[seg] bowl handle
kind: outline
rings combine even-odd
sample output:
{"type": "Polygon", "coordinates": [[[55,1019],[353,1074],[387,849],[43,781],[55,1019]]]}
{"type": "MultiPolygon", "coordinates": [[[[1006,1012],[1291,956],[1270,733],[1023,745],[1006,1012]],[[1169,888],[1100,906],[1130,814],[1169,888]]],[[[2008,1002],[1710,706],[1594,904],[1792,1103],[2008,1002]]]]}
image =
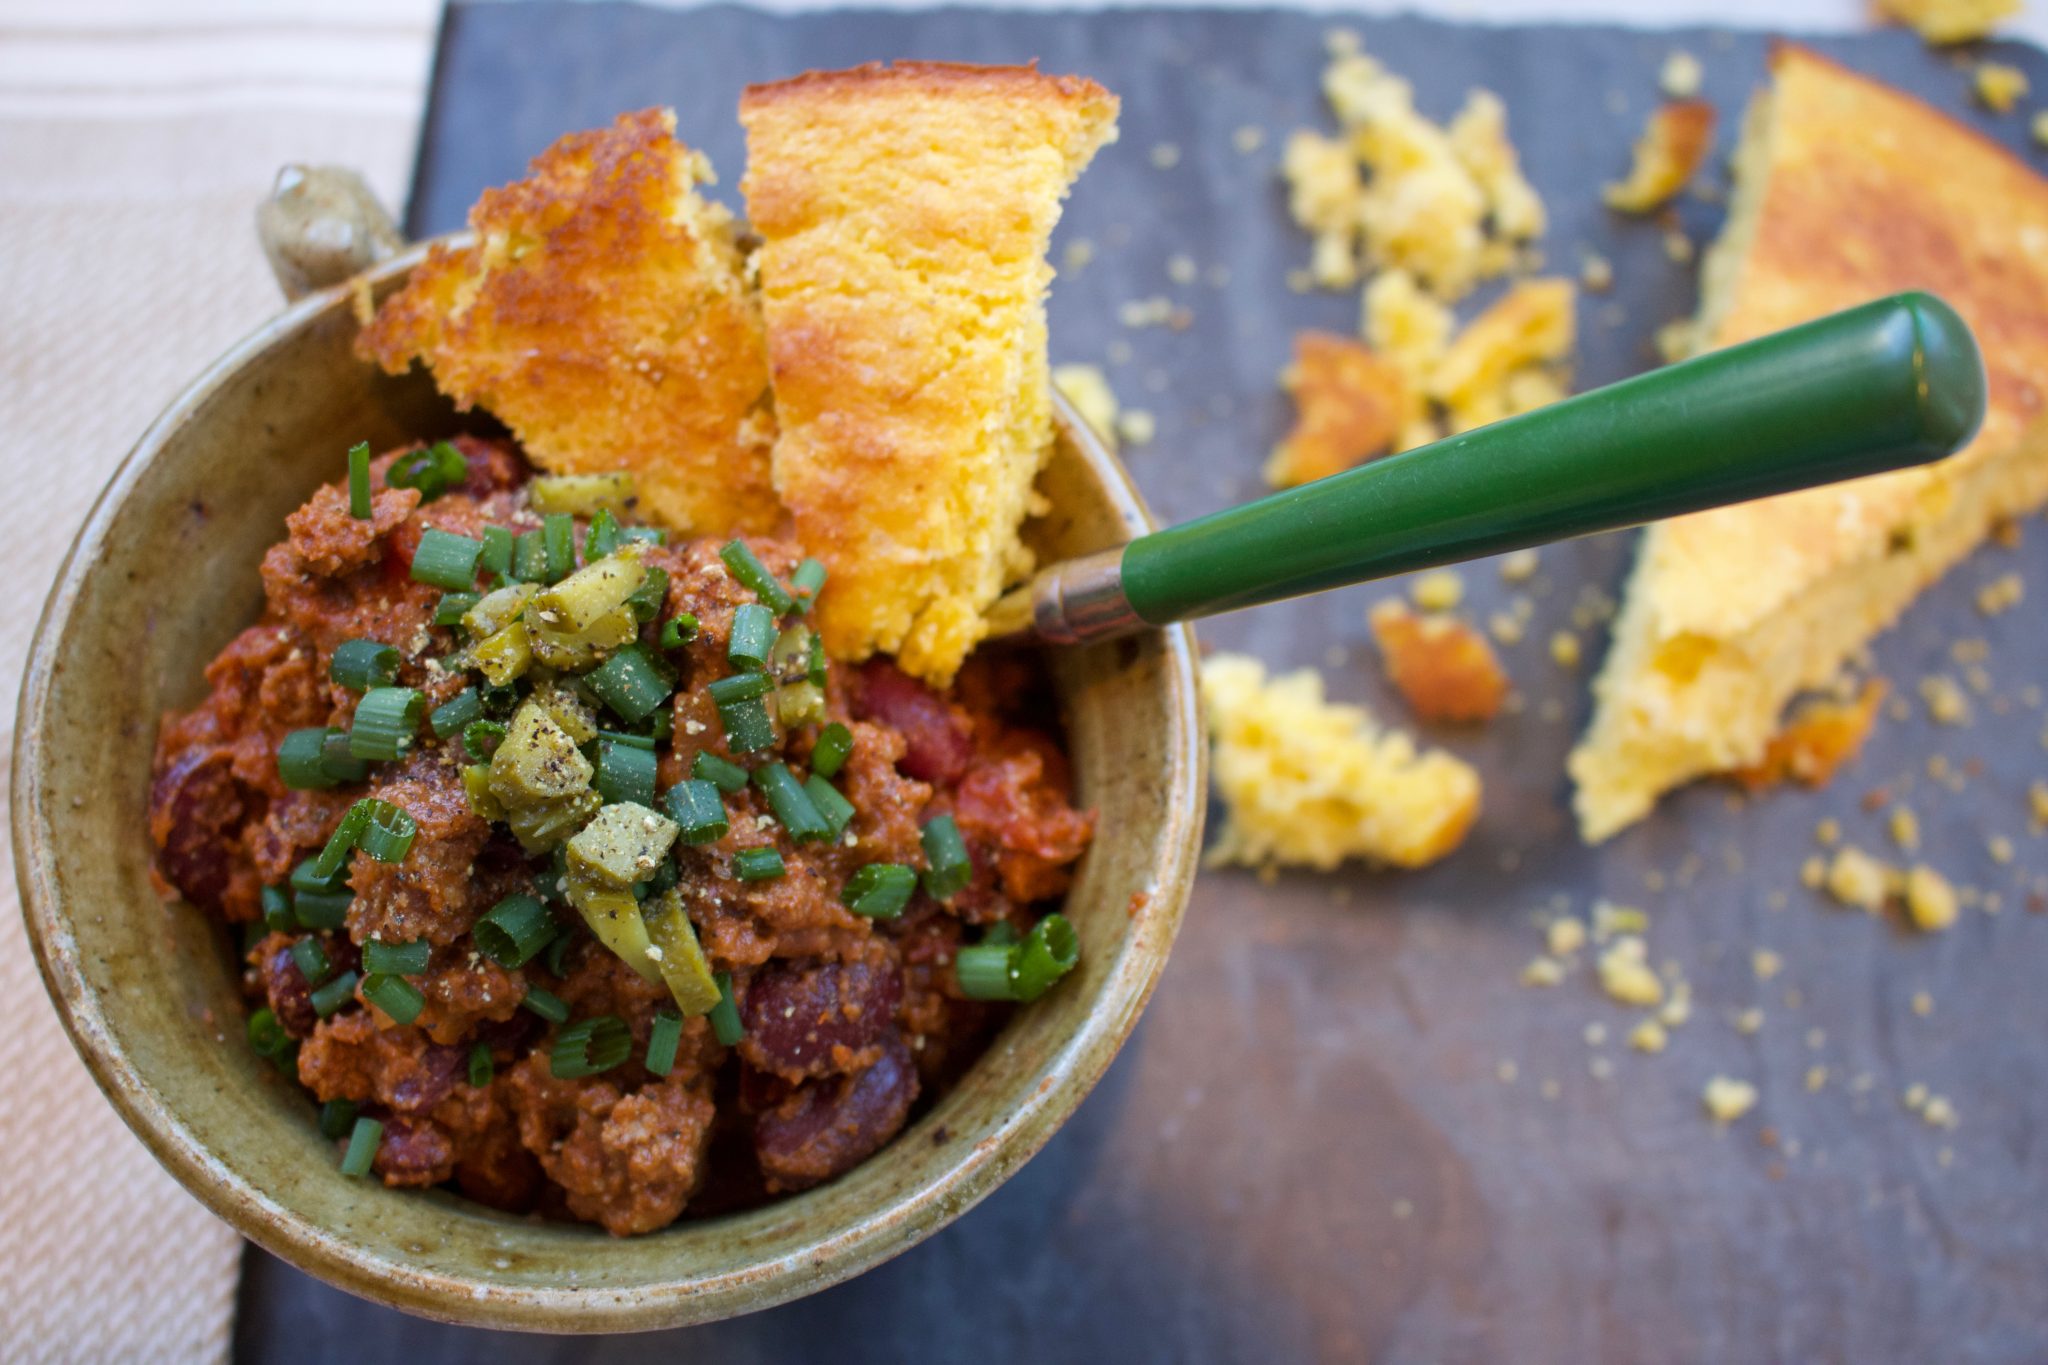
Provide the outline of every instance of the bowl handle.
{"type": "Polygon", "coordinates": [[[290,301],[341,282],[400,251],[406,245],[391,216],[358,173],[345,167],[290,164],[280,170],[269,195],[258,207],[255,221],[263,250],[280,288],[290,301]]]}

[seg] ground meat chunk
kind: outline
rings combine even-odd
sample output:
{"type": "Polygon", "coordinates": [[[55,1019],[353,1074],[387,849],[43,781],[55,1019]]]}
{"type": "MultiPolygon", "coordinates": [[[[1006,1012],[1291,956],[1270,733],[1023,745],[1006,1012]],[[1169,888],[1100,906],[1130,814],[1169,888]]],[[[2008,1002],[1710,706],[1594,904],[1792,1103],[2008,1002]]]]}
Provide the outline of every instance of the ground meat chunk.
{"type": "Polygon", "coordinates": [[[902,993],[902,977],[884,946],[878,943],[864,960],[817,963],[772,963],[752,977],[741,1008],[746,1032],[738,1047],[751,1066],[794,1081],[863,1069],[879,1057],[882,1037],[891,1030],[902,993]]]}
{"type": "Polygon", "coordinates": [[[372,937],[401,942],[425,938],[438,945],[450,944],[465,935],[476,917],[488,904],[479,904],[471,868],[490,835],[490,827],[471,810],[455,762],[443,749],[415,755],[372,788],[371,795],[405,808],[417,824],[417,833],[403,861],[384,864],[359,851],[352,856],[350,882],[356,893],[349,915],[350,932],[360,941],[372,937]]]}
{"type": "Polygon", "coordinates": [[[551,1180],[563,1188],[569,1209],[578,1217],[603,1224],[613,1235],[631,1235],[663,1227],[679,1215],[700,1181],[714,1115],[708,1078],[674,1075],[627,1095],[604,1078],[563,1081],[551,1076],[546,1055],[538,1051],[519,1064],[509,1076],[511,1102],[519,1117],[521,1139],[551,1180]]]}
{"type": "Polygon", "coordinates": [[[417,489],[382,489],[373,493],[370,518],[360,519],[351,514],[349,490],[338,483],[319,488],[307,503],[285,518],[289,537],[282,547],[300,572],[331,579],[381,561],[384,553],[381,541],[404,523],[421,501],[417,489]]]}
{"type": "Polygon", "coordinates": [[[771,1191],[797,1191],[831,1179],[863,1161],[901,1130],[920,1088],[909,1050],[893,1031],[884,1041],[879,1059],[854,1075],[805,1083],[755,1122],[755,1153],[771,1191]]]}
{"type": "Polygon", "coordinates": [[[416,1028],[379,1028],[376,1016],[367,1010],[350,1009],[320,1023],[300,1049],[298,1067],[300,1080],[322,1101],[342,1099],[385,1106],[400,1113],[425,1114],[447,1097],[466,1064],[467,1049],[437,1045],[416,1028]]]}
{"type": "Polygon", "coordinates": [[[954,813],[979,870],[992,860],[1004,894],[1020,903],[1063,895],[1071,880],[1071,865],[1086,848],[1093,832],[1093,814],[1075,810],[1069,802],[1070,783],[1064,758],[1048,739],[1029,731],[1010,731],[994,751],[981,754],[954,794],[954,813]]]}

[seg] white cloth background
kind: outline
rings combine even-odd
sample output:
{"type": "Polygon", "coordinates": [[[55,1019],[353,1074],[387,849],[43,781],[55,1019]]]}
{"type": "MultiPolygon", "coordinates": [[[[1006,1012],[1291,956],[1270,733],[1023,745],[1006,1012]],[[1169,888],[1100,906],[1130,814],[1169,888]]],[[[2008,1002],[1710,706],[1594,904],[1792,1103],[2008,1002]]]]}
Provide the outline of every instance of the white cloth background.
{"type": "MultiPolygon", "coordinates": [[[[0,678],[5,678],[0,755],[12,750],[15,685],[50,578],[92,499],[140,431],[184,382],[280,305],[253,239],[252,212],[278,166],[291,159],[355,165],[394,206],[404,190],[430,63],[436,0],[0,0],[0,464],[15,513],[0,541],[0,678]]],[[[7,1361],[203,1361],[224,1359],[230,1340],[239,1240],[165,1176],[98,1096],[51,1012],[28,954],[17,906],[0,913],[0,1038],[6,1038],[11,1082],[0,1105],[0,1350],[7,1361]]],[[[1863,22],[1862,0],[1455,0],[1407,5],[1311,1],[1311,7],[1357,14],[1410,9],[1483,21],[1577,20],[1845,29],[1863,22]]],[[[2048,6],[2035,6],[2011,32],[2048,43],[2048,6]]],[[[770,10],[813,8],[812,0],[760,0],[770,10]]]]}

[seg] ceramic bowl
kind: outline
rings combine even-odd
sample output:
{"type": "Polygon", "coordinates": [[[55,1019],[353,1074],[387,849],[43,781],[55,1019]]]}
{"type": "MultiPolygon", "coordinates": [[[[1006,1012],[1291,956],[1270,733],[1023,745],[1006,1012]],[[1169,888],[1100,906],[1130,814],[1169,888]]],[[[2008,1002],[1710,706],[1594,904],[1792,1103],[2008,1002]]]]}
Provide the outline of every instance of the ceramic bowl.
{"type": "MultiPolygon", "coordinates": [[[[1086,947],[1080,968],[1042,1001],[1020,1011],[964,1080],[885,1149],[838,1181],[757,1209],[621,1241],[591,1227],[502,1215],[442,1191],[399,1191],[342,1176],[307,1099],[246,1047],[234,949],[212,917],[151,891],[145,801],[158,718],[201,697],[203,665],[260,610],[257,564],[291,510],[340,469],[345,446],[449,434],[461,421],[420,374],[393,380],[350,355],[357,324],[346,285],[307,296],[203,374],[148,431],[98,500],[61,570],[37,631],[21,697],[13,773],[13,838],[22,903],[41,972],[72,1039],[115,1108],[163,1164],[199,1199],[261,1247],[346,1290],[422,1316],[495,1327],[564,1332],[639,1330],[698,1322],[767,1307],[844,1280],[911,1246],[961,1215],[1031,1157],[1080,1103],[1128,1036],[1168,957],[1197,859],[1205,784],[1191,633],[1182,627],[1052,656],[1051,673],[1066,717],[1080,803],[1100,811],[1098,833],[1065,905],[1086,947]]],[[[1044,557],[1066,557],[1113,545],[1150,529],[1147,513],[1117,462],[1064,406],[1057,453],[1041,484],[1056,510],[1031,530],[1044,557]]],[[[423,252],[418,247],[368,274],[378,296],[399,285],[423,252]]]]}

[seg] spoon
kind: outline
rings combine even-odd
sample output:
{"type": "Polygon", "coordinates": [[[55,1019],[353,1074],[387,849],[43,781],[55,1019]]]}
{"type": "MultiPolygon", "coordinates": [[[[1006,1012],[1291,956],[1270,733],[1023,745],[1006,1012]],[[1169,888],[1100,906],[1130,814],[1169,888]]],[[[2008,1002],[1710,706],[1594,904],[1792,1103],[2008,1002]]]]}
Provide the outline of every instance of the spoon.
{"type": "Polygon", "coordinates": [[[1909,291],[1710,353],[1133,540],[1123,546],[1045,568],[994,604],[989,635],[1030,637],[1049,644],[1081,644],[1341,586],[1939,460],[1965,445],[1984,420],[1987,381],[1976,342],[1957,312],[1933,295],[1909,291]]]}

